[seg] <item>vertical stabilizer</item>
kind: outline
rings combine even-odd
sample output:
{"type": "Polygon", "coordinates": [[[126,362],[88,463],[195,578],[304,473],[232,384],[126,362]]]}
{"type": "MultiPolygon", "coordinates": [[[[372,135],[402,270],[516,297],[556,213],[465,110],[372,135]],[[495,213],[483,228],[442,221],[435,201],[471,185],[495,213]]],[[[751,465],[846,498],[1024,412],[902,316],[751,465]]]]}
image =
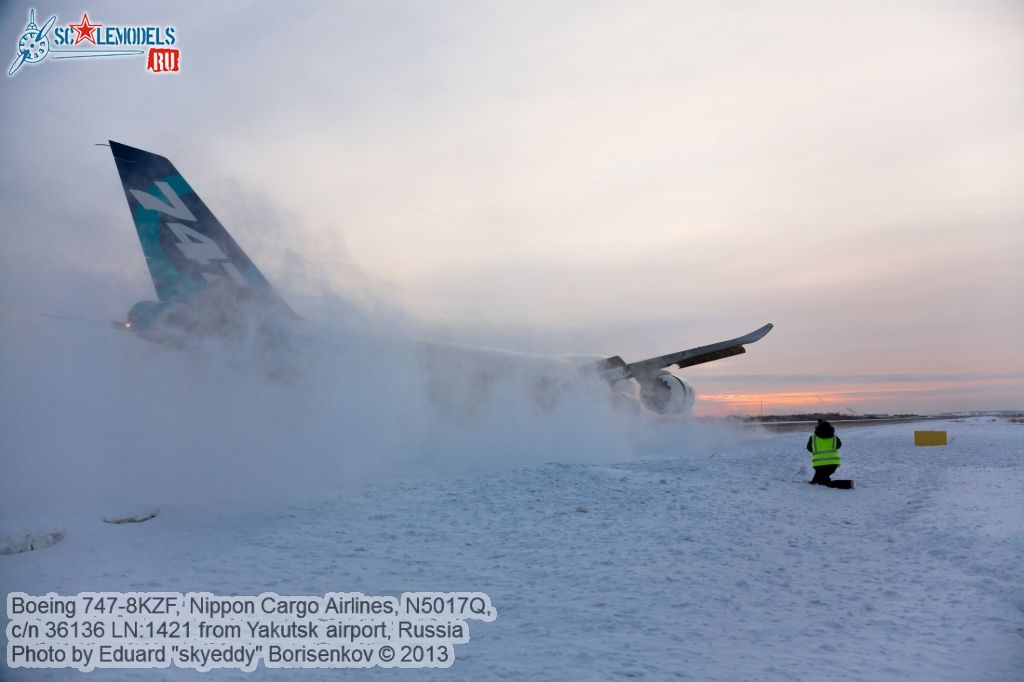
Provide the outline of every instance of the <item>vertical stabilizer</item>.
{"type": "Polygon", "coordinates": [[[110,140],[110,145],[158,298],[165,303],[183,302],[215,284],[246,294],[266,297],[291,311],[259,270],[167,158],[110,140]]]}

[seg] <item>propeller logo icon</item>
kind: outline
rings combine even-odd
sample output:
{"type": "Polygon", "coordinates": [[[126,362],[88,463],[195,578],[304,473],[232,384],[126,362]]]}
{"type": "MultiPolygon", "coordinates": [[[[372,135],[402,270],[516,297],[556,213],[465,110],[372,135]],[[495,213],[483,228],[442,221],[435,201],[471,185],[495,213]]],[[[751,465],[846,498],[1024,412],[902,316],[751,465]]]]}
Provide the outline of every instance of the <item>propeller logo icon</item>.
{"type": "Polygon", "coordinates": [[[56,21],[56,15],[52,16],[41,29],[35,24],[35,9],[31,9],[29,21],[23,33],[18,40],[18,55],[12,63],[8,74],[10,78],[26,63],[37,63],[46,58],[50,51],[48,35],[56,21]]]}

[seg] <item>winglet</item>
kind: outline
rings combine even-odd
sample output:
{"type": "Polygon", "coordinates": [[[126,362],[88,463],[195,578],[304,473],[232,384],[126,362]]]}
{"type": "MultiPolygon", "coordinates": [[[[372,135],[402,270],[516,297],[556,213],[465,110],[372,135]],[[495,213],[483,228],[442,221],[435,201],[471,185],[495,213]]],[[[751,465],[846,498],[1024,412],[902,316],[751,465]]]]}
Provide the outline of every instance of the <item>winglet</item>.
{"type": "Polygon", "coordinates": [[[774,326],[771,322],[743,337],[738,338],[732,341],[741,344],[752,343],[758,341],[770,332],[774,326]]]}

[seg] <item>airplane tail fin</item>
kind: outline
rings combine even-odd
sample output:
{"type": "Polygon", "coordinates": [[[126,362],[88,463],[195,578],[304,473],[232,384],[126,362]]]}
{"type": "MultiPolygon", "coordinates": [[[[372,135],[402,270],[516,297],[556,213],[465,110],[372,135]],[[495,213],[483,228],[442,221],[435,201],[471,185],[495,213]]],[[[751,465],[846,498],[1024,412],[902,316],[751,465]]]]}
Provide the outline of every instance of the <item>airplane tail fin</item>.
{"type": "Polygon", "coordinates": [[[290,315],[295,316],[259,270],[167,158],[113,141],[109,142],[158,298],[164,303],[179,302],[189,299],[212,285],[220,285],[245,295],[265,297],[282,306],[290,315]]]}

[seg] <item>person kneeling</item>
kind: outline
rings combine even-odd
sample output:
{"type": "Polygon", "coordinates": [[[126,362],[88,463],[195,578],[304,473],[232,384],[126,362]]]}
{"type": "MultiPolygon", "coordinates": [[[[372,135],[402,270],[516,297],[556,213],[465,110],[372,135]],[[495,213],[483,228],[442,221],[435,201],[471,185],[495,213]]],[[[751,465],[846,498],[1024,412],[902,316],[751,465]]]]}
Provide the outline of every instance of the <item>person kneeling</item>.
{"type": "Polygon", "coordinates": [[[812,455],[812,466],[814,470],[814,477],[809,483],[821,485],[832,486],[831,476],[841,464],[838,450],[842,445],[842,441],[835,433],[834,427],[826,420],[819,419],[813,435],[809,438],[806,448],[812,455]]]}

